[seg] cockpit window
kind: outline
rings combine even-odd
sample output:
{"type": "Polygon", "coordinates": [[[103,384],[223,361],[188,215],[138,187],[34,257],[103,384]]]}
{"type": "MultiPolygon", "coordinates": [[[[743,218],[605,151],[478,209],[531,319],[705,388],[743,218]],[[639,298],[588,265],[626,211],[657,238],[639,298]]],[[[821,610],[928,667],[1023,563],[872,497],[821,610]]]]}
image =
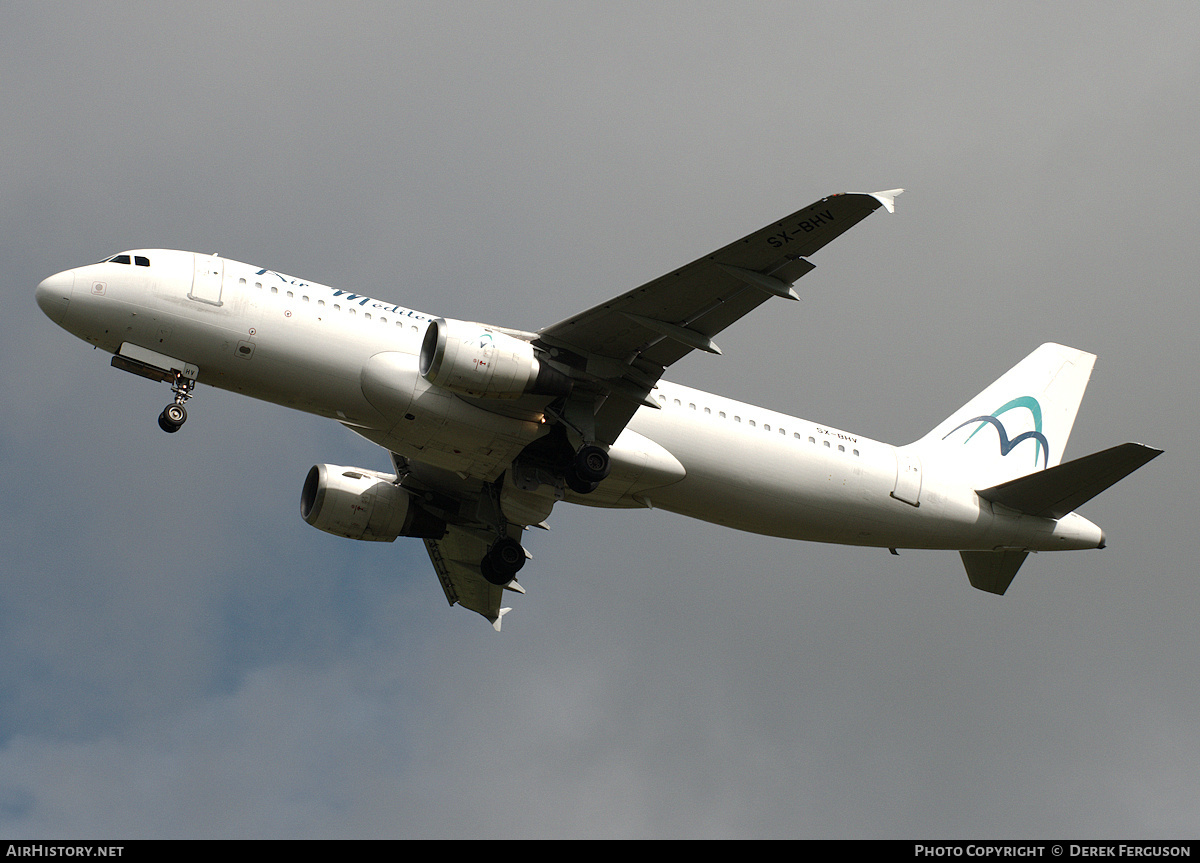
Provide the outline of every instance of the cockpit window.
{"type": "Polygon", "coordinates": [[[113,263],[129,265],[133,264],[137,266],[148,267],[150,266],[149,258],[144,256],[132,256],[129,254],[120,254],[100,262],[103,263],[113,263]]]}

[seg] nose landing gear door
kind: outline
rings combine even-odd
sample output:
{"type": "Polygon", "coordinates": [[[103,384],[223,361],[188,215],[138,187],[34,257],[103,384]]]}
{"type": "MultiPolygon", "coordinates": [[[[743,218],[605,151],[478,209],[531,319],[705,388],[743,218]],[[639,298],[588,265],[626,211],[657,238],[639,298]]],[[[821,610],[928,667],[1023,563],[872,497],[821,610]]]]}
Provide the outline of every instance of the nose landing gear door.
{"type": "Polygon", "coordinates": [[[223,276],[223,260],[215,255],[209,256],[194,254],[194,276],[191,290],[188,295],[190,299],[218,306],[222,304],[221,300],[223,276]]]}

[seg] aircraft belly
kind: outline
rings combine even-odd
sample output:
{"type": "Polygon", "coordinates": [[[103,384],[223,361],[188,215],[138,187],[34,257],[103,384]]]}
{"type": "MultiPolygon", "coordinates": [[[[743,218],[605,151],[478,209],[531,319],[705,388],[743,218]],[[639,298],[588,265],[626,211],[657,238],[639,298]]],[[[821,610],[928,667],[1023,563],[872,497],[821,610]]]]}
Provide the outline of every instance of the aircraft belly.
{"type": "Polygon", "coordinates": [[[386,351],[372,355],[363,365],[359,380],[362,393],[383,419],[372,430],[359,430],[364,436],[398,454],[448,470],[493,481],[528,444],[545,432],[544,424],[494,413],[429,383],[418,373],[416,356],[405,352],[386,351]]]}
{"type": "Polygon", "coordinates": [[[448,470],[493,480],[527,444],[544,432],[542,424],[494,414],[427,383],[417,372],[415,355],[399,348],[392,339],[379,339],[373,344],[313,319],[257,328],[252,356],[242,360],[237,351],[239,332],[225,330],[217,340],[211,327],[194,340],[196,348],[206,347],[201,363],[200,381],[284,405],[337,419],[372,441],[392,451],[448,470]]]}

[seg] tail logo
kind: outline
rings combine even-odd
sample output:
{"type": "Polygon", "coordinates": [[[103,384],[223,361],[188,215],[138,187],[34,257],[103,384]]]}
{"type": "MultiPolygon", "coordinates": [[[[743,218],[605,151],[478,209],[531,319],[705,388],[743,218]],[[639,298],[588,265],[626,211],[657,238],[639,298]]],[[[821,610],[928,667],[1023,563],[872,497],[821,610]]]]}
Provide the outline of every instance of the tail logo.
{"type": "Polygon", "coordinates": [[[994,426],[998,434],[1001,457],[1007,456],[1020,442],[1031,439],[1036,443],[1034,458],[1035,468],[1040,452],[1044,467],[1048,465],[1048,440],[1042,432],[1042,414],[1040,405],[1034,397],[1024,396],[1008,402],[990,415],[976,417],[961,424],[943,437],[943,441],[956,431],[975,423],[980,423],[964,442],[966,443],[988,424],[994,426]],[[1034,424],[1034,430],[1024,432],[1009,440],[1006,428],[998,417],[1010,410],[1023,407],[1029,410],[1034,424]]]}

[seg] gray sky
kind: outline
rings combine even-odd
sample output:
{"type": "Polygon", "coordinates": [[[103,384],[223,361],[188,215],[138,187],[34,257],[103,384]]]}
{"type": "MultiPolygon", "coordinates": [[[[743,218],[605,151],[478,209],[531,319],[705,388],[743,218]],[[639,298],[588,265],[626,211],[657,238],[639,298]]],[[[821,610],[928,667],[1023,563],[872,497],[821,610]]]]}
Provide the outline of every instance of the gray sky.
{"type": "Polygon", "coordinates": [[[1200,724],[1195,457],[1200,181],[1200,9],[1194,4],[519,3],[158,5],[5,3],[0,12],[0,245],[7,283],[0,314],[0,554],[0,835],[120,837],[1193,837],[1200,831],[1200,724]],[[956,554],[828,547],[746,535],[661,512],[608,512],[562,506],[528,545],[534,556],[500,637],[478,616],[447,606],[419,541],[380,546],[327,537],[301,521],[296,500],[307,468],[317,461],[386,468],[386,454],[328,422],[201,387],[183,433],[167,437],[154,422],[170,391],[122,372],[39,313],[32,290],[45,275],[133,246],[209,251],[441,314],[535,329],[644,282],[831,192],[907,187],[894,216],[879,213],[815,256],[798,304],[771,305],[721,336],[724,357],[689,356],[670,378],[898,444],[917,438],[1043,341],[1059,341],[1100,355],[1066,456],[1138,439],[1168,453],[1082,509],[1110,535],[1108,550],[1031,556],[1004,598],[972,590],[956,554]]]}

